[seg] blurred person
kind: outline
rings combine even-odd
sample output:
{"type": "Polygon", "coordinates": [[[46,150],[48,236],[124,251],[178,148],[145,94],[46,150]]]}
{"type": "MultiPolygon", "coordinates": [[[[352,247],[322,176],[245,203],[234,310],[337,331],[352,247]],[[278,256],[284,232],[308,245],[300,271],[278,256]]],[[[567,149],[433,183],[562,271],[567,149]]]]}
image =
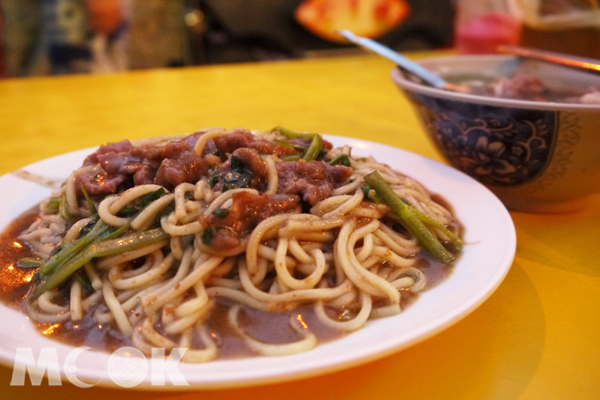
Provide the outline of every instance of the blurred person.
{"type": "Polygon", "coordinates": [[[93,34],[90,45],[92,56],[91,72],[110,72],[126,70],[128,65],[127,54],[127,41],[128,19],[127,13],[129,6],[129,0],[85,0],[88,16],[89,26],[93,34]]]}
{"type": "Polygon", "coordinates": [[[189,46],[184,24],[185,10],[185,0],[0,0],[3,17],[7,68],[10,76],[23,76],[78,73],[104,73],[131,69],[165,67],[189,64],[189,46]]]}

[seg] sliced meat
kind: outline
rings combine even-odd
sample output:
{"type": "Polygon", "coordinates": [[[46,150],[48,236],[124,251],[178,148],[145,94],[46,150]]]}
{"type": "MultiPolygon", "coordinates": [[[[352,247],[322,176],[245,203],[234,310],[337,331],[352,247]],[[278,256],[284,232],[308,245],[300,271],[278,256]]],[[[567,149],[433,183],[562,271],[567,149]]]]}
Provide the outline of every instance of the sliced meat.
{"type": "Polygon", "coordinates": [[[232,131],[233,132],[223,136],[213,139],[217,150],[221,156],[224,156],[225,154],[232,153],[239,148],[246,147],[254,140],[254,136],[252,134],[249,130],[239,128],[232,131]]]}
{"type": "Polygon", "coordinates": [[[318,204],[318,202],[331,196],[332,190],[343,185],[352,174],[352,169],[346,166],[338,165],[333,166],[328,163],[321,161],[315,161],[307,162],[303,160],[292,162],[284,162],[276,164],[279,180],[279,185],[278,192],[282,193],[300,195],[302,200],[312,205],[318,204]]]}
{"type": "Polygon", "coordinates": [[[529,100],[536,100],[543,101],[547,89],[542,81],[539,77],[532,75],[523,73],[519,73],[511,78],[502,78],[494,85],[493,89],[496,96],[505,98],[529,100]]]}
{"type": "Polygon", "coordinates": [[[208,166],[205,160],[194,153],[193,149],[201,132],[186,136],[182,139],[169,142],[165,145],[144,145],[135,147],[127,140],[102,146],[84,160],[84,166],[95,166],[77,175],[76,184],[78,188],[83,187],[90,195],[101,196],[119,192],[135,185],[154,183],[161,185],[170,190],[179,184],[185,182],[196,183],[208,170],[208,166]]]}

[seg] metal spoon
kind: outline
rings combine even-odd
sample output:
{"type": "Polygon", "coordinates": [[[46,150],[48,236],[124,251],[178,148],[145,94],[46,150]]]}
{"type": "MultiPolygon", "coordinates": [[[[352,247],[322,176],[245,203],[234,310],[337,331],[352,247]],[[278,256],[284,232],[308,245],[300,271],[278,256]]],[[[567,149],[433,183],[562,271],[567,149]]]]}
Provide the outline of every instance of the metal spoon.
{"type": "Polygon", "coordinates": [[[501,45],[503,46],[498,46],[497,51],[501,53],[519,56],[525,58],[533,59],[578,69],[593,73],[600,74],[600,60],[591,59],[552,52],[545,51],[517,46],[501,45]]]}
{"type": "Polygon", "coordinates": [[[402,69],[418,77],[425,83],[436,88],[452,91],[465,92],[463,87],[446,82],[443,78],[393,50],[371,39],[354,35],[350,30],[341,30],[337,32],[345,37],[349,41],[363,48],[371,51],[392,61],[402,69]]]}

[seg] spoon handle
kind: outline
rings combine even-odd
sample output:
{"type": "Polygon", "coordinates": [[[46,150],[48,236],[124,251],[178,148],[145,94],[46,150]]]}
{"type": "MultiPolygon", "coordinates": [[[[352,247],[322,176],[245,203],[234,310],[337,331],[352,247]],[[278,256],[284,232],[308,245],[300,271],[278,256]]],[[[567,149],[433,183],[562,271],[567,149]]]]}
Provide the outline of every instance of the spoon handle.
{"type": "Polygon", "coordinates": [[[378,54],[396,63],[400,68],[413,74],[420,78],[426,83],[437,88],[447,89],[451,85],[438,75],[432,72],[403,56],[391,49],[373,40],[367,38],[354,35],[353,33],[347,30],[340,30],[339,33],[352,43],[378,54]]]}
{"type": "Polygon", "coordinates": [[[598,74],[600,74],[600,60],[590,59],[552,52],[545,51],[517,46],[503,45],[497,48],[497,52],[528,58],[575,68],[598,74]]]}

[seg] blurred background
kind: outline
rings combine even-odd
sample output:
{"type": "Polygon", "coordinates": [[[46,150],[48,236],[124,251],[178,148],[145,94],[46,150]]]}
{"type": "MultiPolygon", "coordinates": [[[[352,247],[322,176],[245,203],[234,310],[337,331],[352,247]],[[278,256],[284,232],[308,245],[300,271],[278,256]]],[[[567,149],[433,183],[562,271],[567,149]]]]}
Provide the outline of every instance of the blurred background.
{"type": "Polygon", "coordinates": [[[598,0],[264,0],[0,0],[0,76],[17,77],[79,73],[104,73],[127,70],[213,64],[251,62],[358,54],[362,51],[341,41],[332,30],[343,28],[375,39],[399,51],[425,50],[455,47],[460,53],[478,53],[493,52],[497,44],[511,43],[593,57],[600,57],[598,45],[600,18],[598,0]]]}

